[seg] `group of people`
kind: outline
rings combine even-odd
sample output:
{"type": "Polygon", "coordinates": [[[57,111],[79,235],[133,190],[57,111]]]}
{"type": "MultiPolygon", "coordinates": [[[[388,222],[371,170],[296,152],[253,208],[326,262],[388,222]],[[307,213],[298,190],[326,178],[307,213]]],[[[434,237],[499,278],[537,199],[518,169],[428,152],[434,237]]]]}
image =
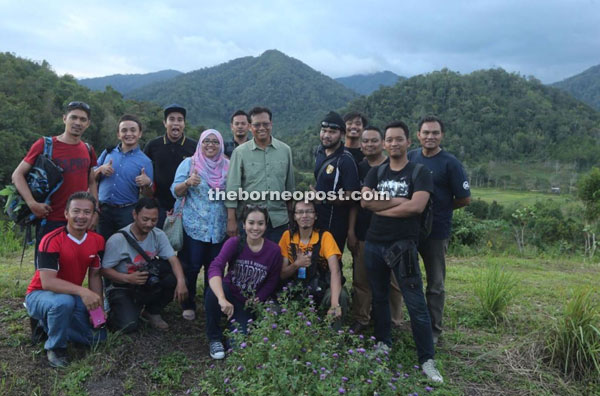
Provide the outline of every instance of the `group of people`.
{"type": "Polygon", "coordinates": [[[453,210],[469,203],[469,183],[460,161],[440,147],[444,134],[443,121],[431,115],[419,121],[417,135],[422,147],[409,152],[411,141],[408,126],[400,121],[391,123],[382,130],[368,124],[365,115],[352,112],[343,117],[330,111],[320,123],[320,145],[315,151],[314,185],[310,192],[336,192],[335,198],[290,200],[271,194],[295,191],[294,171],[291,148],[272,135],[272,112],[264,107],[254,107],[248,114],[240,110],[231,116],[232,141],[225,142],[217,129],[204,130],[198,142],[184,135],[186,108],[175,104],[164,108],[165,135],[152,139],[141,150],[142,124],[135,115],[123,115],[117,125],[117,145],[106,148],[97,159],[94,149],[80,140],[90,121],[90,108],[85,102],[70,102],[63,117],[65,132],[53,138],[52,160],[63,168],[63,183],[48,205],[34,200],[26,182],[27,173],[44,150],[44,139],[37,140],[12,175],[14,184],[33,213],[40,219],[36,234],[36,270],[25,298],[34,338],[47,338],[45,346],[50,364],[55,367],[67,366],[67,341],[89,344],[107,337],[104,327],[92,328],[88,312],[105,306],[109,329],[128,333],[138,329],[141,316],[157,329],[169,329],[160,311],[175,298],[181,305],[184,320],[196,319],[196,285],[200,270],[204,267],[204,309],[211,358],[220,359],[226,357],[220,318],[235,319],[243,333],[253,313],[246,304],[247,298],[261,302],[276,298],[283,284],[293,283],[300,296],[312,295],[338,330],[344,317],[351,311],[353,332],[361,333],[373,318],[377,351],[388,351],[392,346],[391,325],[403,322],[402,298],[407,308],[419,361],[430,380],[443,382],[434,362],[434,346],[441,335],[444,300],[445,258],[453,210]],[[175,253],[162,227],[168,212],[181,212],[184,240],[182,249],[175,253]],[[353,298],[345,290],[341,256],[346,245],[353,256],[353,298]],[[428,209],[433,217],[432,233],[423,237],[421,214],[428,209]],[[424,294],[418,254],[425,263],[427,286],[424,294]],[[374,200],[372,192],[385,193],[388,199],[374,200]],[[214,191],[226,192],[226,199],[214,199],[214,191]],[[88,272],[88,288],[81,287],[88,272]],[[240,191],[251,197],[242,199],[240,191]]]}

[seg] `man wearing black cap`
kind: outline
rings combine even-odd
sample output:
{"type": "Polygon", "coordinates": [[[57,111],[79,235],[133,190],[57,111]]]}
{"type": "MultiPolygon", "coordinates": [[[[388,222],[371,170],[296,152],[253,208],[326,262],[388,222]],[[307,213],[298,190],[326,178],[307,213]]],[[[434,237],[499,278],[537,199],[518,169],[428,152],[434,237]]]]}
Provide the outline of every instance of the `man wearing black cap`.
{"type": "Polygon", "coordinates": [[[171,104],[164,109],[164,119],[163,123],[166,129],[166,135],[154,139],[147,143],[144,149],[144,153],[152,160],[154,169],[154,180],[156,188],[156,197],[159,202],[159,220],[158,225],[161,229],[166,216],[166,212],[173,208],[175,201],[170,191],[170,187],[173,181],[176,170],[181,161],[185,158],[193,155],[196,149],[197,141],[184,136],[186,109],[179,105],[175,104],[171,104]]]}
{"type": "Polygon", "coordinates": [[[36,231],[36,253],[39,242],[44,235],[55,229],[66,225],[65,206],[68,198],[75,192],[89,190],[97,200],[97,185],[92,167],[96,165],[97,158],[93,148],[80,140],[83,134],[90,124],[90,106],[84,102],[74,100],[67,105],[63,118],[65,126],[64,132],[60,135],[51,137],[51,144],[44,137],[40,138],[34,143],[25,157],[12,174],[12,182],[36,218],[42,220],[38,224],[36,231]],[[51,147],[51,160],[62,169],[63,182],[58,189],[52,194],[50,203],[37,202],[34,198],[27,182],[26,177],[35,163],[38,156],[51,147]]]}
{"type": "Polygon", "coordinates": [[[353,191],[360,190],[358,171],[353,156],[345,148],[342,139],[345,133],[345,123],[339,114],[332,111],[328,113],[321,123],[320,136],[321,144],[317,149],[314,175],[316,182],[315,191],[327,192],[343,190],[347,199],[325,200],[316,206],[317,216],[317,228],[330,231],[333,235],[339,248],[343,253],[348,231],[350,210],[357,209],[347,195],[353,191]]]}

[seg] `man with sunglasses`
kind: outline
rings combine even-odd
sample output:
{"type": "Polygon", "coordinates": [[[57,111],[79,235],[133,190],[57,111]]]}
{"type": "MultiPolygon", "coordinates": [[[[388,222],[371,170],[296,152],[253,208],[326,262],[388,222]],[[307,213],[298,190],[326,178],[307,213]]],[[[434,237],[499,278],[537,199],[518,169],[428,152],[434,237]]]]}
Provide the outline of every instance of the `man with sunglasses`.
{"type": "Polygon", "coordinates": [[[159,218],[157,226],[162,229],[167,212],[172,209],[175,203],[175,199],[172,195],[170,190],[177,168],[183,159],[193,156],[198,142],[184,135],[186,112],[185,108],[177,104],[172,104],[164,108],[164,124],[166,131],[165,136],[160,136],[148,142],[144,148],[144,153],[152,160],[153,164],[155,192],[155,196],[159,203],[159,218]]]}
{"type": "MultiPolygon", "coordinates": [[[[251,122],[250,127],[253,135],[253,139],[237,147],[232,153],[227,180],[227,195],[236,194],[241,190],[253,195],[251,193],[295,191],[295,186],[292,156],[290,147],[272,136],[272,113],[268,108],[260,107],[254,107],[249,114],[251,122]]],[[[288,203],[291,207],[291,201],[277,200],[271,200],[268,196],[266,200],[259,200],[254,203],[264,204],[268,212],[269,216],[265,238],[278,243],[283,233],[288,227],[289,220],[288,213],[288,203]]],[[[227,200],[225,204],[228,214],[227,232],[229,236],[236,236],[239,232],[238,220],[245,204],[239,197],[235,200],[227,200]]]]}
{"type": "Polygon", "coordinates": [[[343,191],[342,197],[334,200],[321,200],[320,204],[316,205],[317,215],[317,228],[331,232],[339,248],[343,252],[348,232],[350,212],[357,210],[356,203],[351,201],[349,195],[353,191],[360,190],[359,178],[356,164],[352,155],[344,146],[342,138],[345,134],[345,122],[338,113],[331,111],[326,116],[321,123],[320,135],[321,145],[317,148],[314,174],[316,182],[314,189],[317,192],[336,192],[343,191]]]}
{"type": "Polygon", "coordinates": [[[97,185],[93,169],[96,164],[96,155],[93,149],[81,140],[83,134],[90,124],[90,105],[80,101],[74,101],[67,104],[63,119],[65,126],[63,134],[52,137],[52,161],[63,170],[63,183],[52,196],[50,204],[35,201],[26,180],[27,175],[33,167],[38,156],[44,152],[45,141],[43,137],[39,139],[33,144],[25,157],[12,174],[12,182],[36,218],[43,219],[38,225],[36,231],[36,257],[39,243],[43,236],[55,229],[66,225],[65,206],[68,198],[74,193],[80,191],[89,191],[97,200],[97,185]]]}

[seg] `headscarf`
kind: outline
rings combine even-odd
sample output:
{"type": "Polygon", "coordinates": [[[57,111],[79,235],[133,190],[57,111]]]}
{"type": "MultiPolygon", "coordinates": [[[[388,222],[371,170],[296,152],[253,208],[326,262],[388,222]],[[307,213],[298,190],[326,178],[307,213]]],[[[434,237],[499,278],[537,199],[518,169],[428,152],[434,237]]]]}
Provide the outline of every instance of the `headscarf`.
{"type": "Polygon", "coordinates": [[[207,129],[201,135],[196,150],[192,158],[194,168],[199,176],[207,182],[211,188],[220,189],[225,187],[226,179],[229,166],[229,160],[224,155],[224,143],[221,135],[216,129],[207,129]],[[202,151],[202,142],[211,134],[215,135],[219,142],[219,151],[212,159],[205,157],[202,151]]]}

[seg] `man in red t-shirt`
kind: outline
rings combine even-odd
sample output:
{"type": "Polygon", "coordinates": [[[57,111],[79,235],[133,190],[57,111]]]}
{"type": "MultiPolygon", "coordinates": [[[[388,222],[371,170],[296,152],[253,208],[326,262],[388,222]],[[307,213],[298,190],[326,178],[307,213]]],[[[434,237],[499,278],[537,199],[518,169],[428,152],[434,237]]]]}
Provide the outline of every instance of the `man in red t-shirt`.
{"type": "Polygon", "coordinates": [[[37,157],[44,152],[44,139],[40,138],[32,146],[26,156],[17,167],[12,175],[12,181],[34,215],[39,219],[46,219],[36,229],[36,251],[43,236],[49,232],[66,224],[65,213],[65,204],[70,195],[79,191],[89,191],[97,200],[97,186],[92,167],[97,164],[95,152],[81,141],[81,137],[90,124],[90,106],[83,102],[76,101],[68,103],[63,119],[65,130],[61,135],[52,137],[52,161],[63,169],[63,182],[59,189],[52,195],[50,205],[35,201],[26,180],[27,175],[35,163],[37,157]]]}
{"type": "Polygon", "coordinates": [[[88,345],[104,340],[106,336],[106,330],[93,331],[88,312],[103,306],[103,293],[100,272],[100,256],[104,250],[104,240],[100,235],[88,230],[95,212],[96,200],[90,193],[82,191],[75,193],[68,198],[64,214],[67,220],[67,225],[50,232],[43,237],[39,248],[38,267],[27,289],[25,298],[27,310],[33,322],[37,321],[46,333],[48,338],[45,344],[48,359],[52,367],[63,367],[68,365],[66,351],[67,341],[88,345]],[[88,288],[82,287],[87,272],[88,276],[88,288]]]}

